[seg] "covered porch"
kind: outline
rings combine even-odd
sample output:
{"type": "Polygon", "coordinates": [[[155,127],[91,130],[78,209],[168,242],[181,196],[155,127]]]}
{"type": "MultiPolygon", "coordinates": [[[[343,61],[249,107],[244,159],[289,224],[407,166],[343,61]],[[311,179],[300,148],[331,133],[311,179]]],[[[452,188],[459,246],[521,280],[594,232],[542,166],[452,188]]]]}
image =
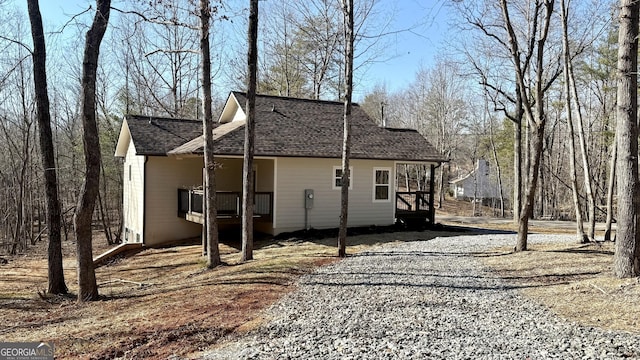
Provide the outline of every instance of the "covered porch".
{"type": "MultiPolygon", "coordinates": [[[[219,226],[236,226],[241,224],[242,212],[242,183],[243,159],[239,157],[216,157],[216,205],[218,222],[219,226]]],[[[256,231],[271,233],[273,228],[274,208],[274,159],[254,159],[253,177],[254,185],[254,222],[256,231]]],[[[201,186],[181,186],[177,187],[177,216],[190,222],[204,224],[204,215],[205,211],[204,200],[204,190],[201,186]]]]}

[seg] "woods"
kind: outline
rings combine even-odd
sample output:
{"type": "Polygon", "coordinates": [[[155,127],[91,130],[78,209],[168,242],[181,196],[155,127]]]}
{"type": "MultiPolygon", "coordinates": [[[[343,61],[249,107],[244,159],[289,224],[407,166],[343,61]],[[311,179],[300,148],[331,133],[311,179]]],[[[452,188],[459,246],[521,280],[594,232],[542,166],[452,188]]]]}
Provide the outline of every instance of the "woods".
{"type": "MultiPolygon", "coordinates": [[[[283,1],[263,2],[252,1],[242,5],[205,1],[181,0],[120,4],[102,0],[67,17],[56,29],[46,29],[36,0],[29,0],[25,10],[8,1],[1,1],[0,49],[0,138],[5,147],[0,156],[0,245],[6,254],[26,253],[39,242],[48,241],[49,282],[47,292],[61,295],[68,291],[62,268],[62,242],[76,241],[79,273],[79,301],[98,299],[98,289],[92,267],[92,242],[99,233],[110,245],[121,242],[123,235],[122,181],[127,177],[127,168],[113,156],[124,114],[198,119],[203,125],[207,219],[204,231],[208,268],[220,266],[213,132],[224,97],[232,90],[247,91],[247,127],[242,197],[244,220],[253,218],[252,124],[255,93],[344,102],[341,190],[340,232],[338,238],[338,256],[345,256],[350,175],[349,156],[351,106],[355,100],[383,127],[418,129],[449,162],[439,167],[436,179],[437,206],[455,195],[449,182],[470,173],[480,159],[489,163],[488,177],[500,189],[492,197],[472,196],[473,207],[492,206],[492,216],[512,217],[519,228],[515,251],[526,251],[529,219],[576,220],[576,242],[616,240],[615,275],[630,278],[640,274],[640,232],[635,224],[640,208],[637,143],[637,3],[608,1],[592,6],[568,0],[453,2],[445,6],[452,20],[451,42],[437,50],[432,62],[405,71],[413,74],[412,80],[393,87],[383,82],[367,81],[372,64],[391,60],[386,49],[395,34],[425,31],[424,23],[401,29],[390,28],[392,12],[381,11],[384,3],[375,0],[347,1],[316,0],[293,4],[283,1]],[[603,238],[595,231],[596,222],[605,222],[607,230],[603,238]]],[[[430,169],[408,163],[397,170],[396,188],[426,190],[430,169]]],[[[252,260],[253,222],[245,221],[242,260],[252,260]]]]}

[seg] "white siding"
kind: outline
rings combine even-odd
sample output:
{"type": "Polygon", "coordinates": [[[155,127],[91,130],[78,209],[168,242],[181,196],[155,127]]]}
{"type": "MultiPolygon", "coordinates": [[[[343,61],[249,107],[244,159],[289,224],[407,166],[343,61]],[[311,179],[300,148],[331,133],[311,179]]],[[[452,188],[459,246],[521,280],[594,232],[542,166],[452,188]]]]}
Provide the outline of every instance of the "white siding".
{"type": "Polygon", "coordinates": [[[132,140],[130,142],[125,157],[124,165],[123,194],[123,206],[124,228],[123,241],[130,243],[143,241],[143,208],[144,166],[145,156],[137,156],[132,140]]]}
{"type": "MultiPolygon", "coordinates": [[[[314,207],[308,211],[308,225],[313,228],[331,228],[339,226],[340,203],[340,190],[334,190],[332,185],[334,180],[333,173],[334,166],[340,166],[340,159],[279,158],[276,162],[277,184],[275,191],[276,218],[274,224],[276,233],[303,229],[305,224],[304,219],[304,189],[314,189],[314,207]]],[[[395,202],[373,202],[373,167],[382,167],[391,168],[391,192],[395,187],[394,161],[352,160],[349,165],[353,167],[352,180],[353,188],[349,193],[349,209],[348,226],[389,225],[394,223],[395,202]]]]}
{"type": "Polygon", "coordinates": [[[177,188],[186,188],[202,185],[203,158],[190,158],[178,159],[171,157],[150,156],[146,165],[146,184],[147,188],[146,197],[146,213],[145,244],[150,247],[164,242],[200,236],[202,231],[202,226],[178,217],[177,212],[177,188]]]}

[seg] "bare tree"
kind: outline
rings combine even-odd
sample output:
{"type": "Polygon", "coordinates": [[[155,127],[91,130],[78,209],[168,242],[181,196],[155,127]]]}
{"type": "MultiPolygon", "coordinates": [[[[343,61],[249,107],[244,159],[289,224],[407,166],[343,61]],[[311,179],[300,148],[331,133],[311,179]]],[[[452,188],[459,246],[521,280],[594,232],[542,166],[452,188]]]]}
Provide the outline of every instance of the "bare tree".
{"type": "Polygon", "coordinates": [[[57,176],[55,160],[47,84],[46,67],[46,52],[42,18],[40,13],[38,0],[28,0],[28,9],[34,46],[33,53],[33,64],[35,95],[39,133],[40,149],[44,171],[47,212],[48,244],[48,292],[54,294],[64,294],[68,292],[64,278],[61,243],[61,209],[58,194],[57,176]]]}
{"type": "Polygon", "coordinates": [[[508,5],[506,0],[501,0],[500,4],[503,16],[504,24],[508,37],[508,42],[523,106],[531,136],[529,140],[530,150],[527,163],[528,179],[524,200],[520,213],[516,251],[523,251],[527,250],[528,223],[533,211],[544,138],[546,119],[544,106],[545,94],[549,84],[556,78],[559,71],[545,79],[545,52],[554,4],[554,0],[537,0],[533,6],[532,25],[536,28],[540,20],[540,28],[531,30],[533,34],[538,34],[537,40],[531,41],[528,53],[529,58],[523,60],[518,39],[512,23],[508,5]],[[529,59],[535,62],[533,78],[533,83],[527,86],[526,81],[529,76],[527,68],[529,59]]]}
{"type": "Polygon", "coordinates": [[[96,118],[96,105],[95,101],[97,72],[100,46],[108,25],[111,0],[96,0],[96,12],[92,25],[86,34],[81,85],[81,102],[83,131],[83,141],[85,157],[85,179],[74,219],[77,245],[78,281],[79,288],[78,295],[78,302],[98,300],[98,290],[93,263],[92,246],[92,217],[99,188],[101,161],[99,136],[96,118]]]}
{"type": "Polygon", "coordinates": [[[205,146],[204,156],[205,168],[205,209],[206,209],[203,241],[206,241],[207,268],[213,268],[221,264],[219,248],[216,197],[214,146],[213,132],[214,122],[212,116],[211,81],[211,65],[209,36],[210,32],[211,6],[209,0],[200,0],[200,46],[201,56],[202,86],[203,98],[202,102],[203,110],[203,123],[205,146]]]}
{"type": "Polygon", "coordinates": [[[248,76],[246,110],[247,116],[245,128],[243,172],[243,222],[242,245],[242,261],[253,260],[253,235],[254,191],[253,166],[255,135],[255,106],[257,82],[257,60],[258,14],[258,0],[250,0],[250,8],[248,32],[248,50],[247,61],[249,77],[248,76]]]}
{"type": "Polygon", "coordinates": [[[638,276],[640,272],[640,244],[638,240],[639,228],[637,223],[640,199],[638,172],[638,129],[637,118],[638,104],[637,100],[638,38],[640,3],[634,0],[620,0],[618,50],[617,128],[616,133],[619,159],[617,172],[618,204],[617,232],[614,259],[614,272],[617,277],[622,278],[638,276]]]}
{"type": "Polygon", "coordinates": [[[345,93],[344,96],[344,121],[342,159],[341,190],[341,202],[340,221],[338,239],[338,257],[346,257],[346,247],[348,216],[348,202],[350,178],[349,162],[350,158],[351,134],[352,95],[353,85],[354,40],[354,19],[353,0],[342,0],[342,7],[344,22],[345,59],[344,76],[345,93]]]}

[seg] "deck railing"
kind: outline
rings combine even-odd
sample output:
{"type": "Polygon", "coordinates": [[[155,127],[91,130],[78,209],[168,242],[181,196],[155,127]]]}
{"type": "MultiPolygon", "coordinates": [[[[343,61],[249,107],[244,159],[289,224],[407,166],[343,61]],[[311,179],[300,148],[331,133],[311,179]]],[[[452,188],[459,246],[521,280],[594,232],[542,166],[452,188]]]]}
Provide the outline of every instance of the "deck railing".
{"type": "Polygon", "coordinates": [[[427,192],[415,191],[417,192],[396,192],[396,217],[421,217],[426,219],[433,224],[434,220],[434,210],[433,197],[431,193],[427,192]]]}
{"type": "MultiPolygon", "coordinates": [[[[199,214],[203,214],[204,208],[204,191],[197,189],[178,189],[178,216],[183,218],[192,213],[199,214]]],[[[216,192],[216,206],[218,217],[240,217],[242,213],[242,192],[216,192]]],[[[257,216],[271,218],[273,211],[273,192],[256,192],[254,195],[254,215],[257,216]]]]}

